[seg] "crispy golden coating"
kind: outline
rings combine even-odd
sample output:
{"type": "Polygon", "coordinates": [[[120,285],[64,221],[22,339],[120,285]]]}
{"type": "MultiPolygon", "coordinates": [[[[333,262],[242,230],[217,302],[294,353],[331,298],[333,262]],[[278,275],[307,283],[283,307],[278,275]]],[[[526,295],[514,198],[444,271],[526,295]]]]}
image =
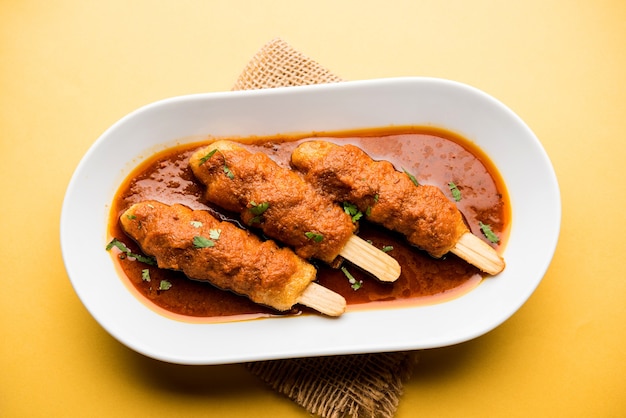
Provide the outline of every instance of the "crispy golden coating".
{"type": "Polygon", "coordinates": [[[205,211],[193,211],[185,206],[177,204],[170,206],[154,201],[145,201],[132,206],[120,216],[123,231],[136,241],[145,253],[155,257],[160,268],[183,271],[189,278],[208,281],[217,287],[246,296],[257,303],[269,306],[281,311],[289,310],[316,277],[316,269],[287,248],[279,248],[274,241],[261,241],[258,237],[227,222],[221,222],[205,211]]]}
{"type": "Polygon", "coordinates": [[[190,159],[190,165],[196,177],[207,187],[205,196],[207,200],[230,211],[239,213],[244,223],[250,226],[261,228],[265,235],[291,246],[298,255],[306,259],[315,258],[331,263],[336,258],[355,231],[355,226],[342,208],[317,193],[312,186],[291,170],[281,167],[263,153],[251,153],[241,146],[231,141],[217,141],[195,153],[190,159]]]}
{"type": "Polygon", "coordinates": [[[336,202],[349,202],[357,206],[362,212],[367,214],[367,219],[406,236],[409,242],[426,251],[434,257],[440,257],[452,249],[461,236],[468,231],[461,214],[456,207],[437,187],[425,185],[416,186],[407,174],[396,171],[391,163],[384,161],[374,161],[364,152],[356,146],[350,145],[339,146],[325,141],[309,141],[298,146],[292,154],[291,164],[304,175],[305,180],[314,186],[317,191],[336,202]]]}

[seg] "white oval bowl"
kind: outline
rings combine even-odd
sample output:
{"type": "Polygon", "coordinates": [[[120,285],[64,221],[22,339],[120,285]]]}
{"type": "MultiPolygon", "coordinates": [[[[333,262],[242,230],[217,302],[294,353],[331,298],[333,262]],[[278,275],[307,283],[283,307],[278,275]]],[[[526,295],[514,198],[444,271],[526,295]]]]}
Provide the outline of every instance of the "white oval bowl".
{"type": "Polygon", "coordinates": [[[503,104],[475,88],[447,80],[428,78],[396,78],[265,90],[200,94],[162,100],[134,111],[109,128],[94,144],[80,162],[68,186],[61,214],[61,247],[68,275],[77,294],[90,313],[116,339],[140,353],[159,360],[183,364],[216,364],[285,358],[423,349],[452,345],[481,336],[504,322],[522,306],[539,284],[551,261],[559,235],[561,212],[560,194],[554,170],[540,142],[522,120],[503,104]],[[484,280],[477,288],[453,300],[432,305],[348,312],[337,320],[314,315],[211,324],[186,323],[162,316],[134,296],[122,281],[109,253],[105,251],[110,205],[121,182],[141,161],[158,151],[186,142],[197,141],[199,136],[238,137],[336,131],[392,126],[429,125],[453,131],[476,143],[498,168],[509,192],[512,214],[509,238],[503,255],[507,264],[506,270],[493,279],[484,280]]]}

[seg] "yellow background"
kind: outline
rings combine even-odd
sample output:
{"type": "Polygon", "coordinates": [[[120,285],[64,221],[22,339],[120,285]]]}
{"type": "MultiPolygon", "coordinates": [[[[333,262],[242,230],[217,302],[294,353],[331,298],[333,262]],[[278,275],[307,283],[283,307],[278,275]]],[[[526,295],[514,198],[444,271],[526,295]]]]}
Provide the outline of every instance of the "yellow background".
{"type": "Polygon", "coordinates": [[[268,389],[240,365],[190,367],[166,364],[140,356],[114,340],[90,316],[73,291],[62,262],[59,241],[60,210],[66,186],[81,157],[104,130],[127,113],[147,103],[175,95],[229,90],[249,59],[268,41],[277,36],[347,80],[402,76],[437,76],[471,84],[500,99],[521,116],[539,137],[554,165],[561,187],[563,210],[561,235],[553,263],[535,294],[509,321],[483,337],[452,347],[426,351],[406,387],[397,417],[626,417],[626,277],[625,254],[626,160],[626,3],[620,0],[517,0],[307,1],[66,1],[0,0],[0,318],[0,415],[4,417],[198,416],[308,417],[303,409],[268,389]]]}

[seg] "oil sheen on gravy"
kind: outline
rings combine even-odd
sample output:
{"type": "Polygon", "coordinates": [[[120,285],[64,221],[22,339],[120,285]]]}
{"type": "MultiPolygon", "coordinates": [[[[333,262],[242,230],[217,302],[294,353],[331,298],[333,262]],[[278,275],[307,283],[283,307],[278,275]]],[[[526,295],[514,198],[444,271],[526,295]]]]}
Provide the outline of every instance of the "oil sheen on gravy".
{"type": "MultiPolygon", "coordinates": [[[[405,127],[328,133],[295,137],[252,138],[236,139],[253,152],[264,152],[280,165],[288,167],[292,150],[300,143],[309,139],[322,139],[340,144],[350,143],[360,147],[374,159],[391,161],[399,171],[405,170],[415,176],[420,184],[436,185],[452,200],[449,183],[454,183],[461,193],[461,200],[456,203],[474,234],[484,238],[479,226],[479,221],[489,225],[500,238],[499,244],[491,244],[500,252],[507,238],[510,209],[505,187],[496,169],[484,153],[465,138],[444,130],[420,127],[405,127]]],[[[389,253],[401,264],[402,274],[395,283],[381,283],[348,263],[344,263],[348,270],[362,285],[360,289],[353,290],[345,274],[320,262],[312,261],[318,269],[318,283],[342,294],[348,302],[348,310],[389,308],[399,306],[437,303],[462,295],[477,286],[483,278],[477,269],[451,254],[436,260],[427,254],[407,244],[401,236],[362,220],[357,234],[379,248],[394,247],[389,253]]],[[[118,270],[131,291],[153,309],[167,316],[189,322],[220,322],[309,312],[308,308],[297,306],[286,314],[250,302],[247,298],[217,289],[210,284],[187,279],[182,273],[160,269],[120,256],[119,251],[112,250],[118,270]],[[159,290],[159,284],[163,279],[173,284],[169,290],[159,290]],[[150,270],[150,282],[142,280],[142,269],[150,270]]],[[[181,203],[195,209],[209,210],[215,215],[239,224],[236,215],[227,213],[203,199],[204,187],[195,179],[187,163],[192,152],[212,141],[208,139],[202,143],[188,144],[171,148],[154,155],[142,163],[128,176],[115,195],[109,225],[109,234],[123,242],[134,252],[140,252],[138,246],[123,233],[118,221],[119,215],[133,203],[150,199],[168,204],[181,203]]]]}

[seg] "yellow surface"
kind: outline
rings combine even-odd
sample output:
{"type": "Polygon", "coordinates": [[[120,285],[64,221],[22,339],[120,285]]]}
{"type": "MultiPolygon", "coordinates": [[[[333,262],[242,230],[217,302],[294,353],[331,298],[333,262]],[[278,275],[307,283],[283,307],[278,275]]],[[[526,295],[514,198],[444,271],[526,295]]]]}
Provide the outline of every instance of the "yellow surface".
{"type": "Polygon", "coordinates": [[[251,56],[271,38],[280,37],[347,80],[420,75],[449,78],[474,85],[502,100],[524,119],[541,140],[553,162],[561,187],[563,207],[562,231],[554,261],[536,293],[509,321],[483,337],[457,346],[424,352],[413,378],[407,384],[397,417],[611,417],[626,416],[626,285],[625,260],[626,154],[626,4],[622,0],[408,1],[186,1],[4,1],[0,1],[0,185],[2,191],[0,257],[0,417],[186,416],[307,417],[307,412],[263,386],[240,365],[189,367],[161,363],[132,352],[112,338],[93,320],[74,293],[63,267],[59,245],[59,216],[65,189],[80,158],[106,128],[134,108],[171,95],[228,90],[251,56]]]}

